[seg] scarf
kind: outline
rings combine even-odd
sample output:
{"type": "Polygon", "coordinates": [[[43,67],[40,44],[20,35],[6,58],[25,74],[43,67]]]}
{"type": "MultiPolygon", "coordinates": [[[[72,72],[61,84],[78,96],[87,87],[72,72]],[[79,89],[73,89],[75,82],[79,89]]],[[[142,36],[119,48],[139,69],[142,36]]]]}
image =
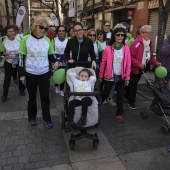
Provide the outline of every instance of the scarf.
{"type": "Polygon", "coordinates": [[[144,40],[143,38],[144,49],[142,61],[142,65],[143,64],[147,65],[148,63],[149,60],[150,62],[150,40],[144,40]]]}
{"type": "Polygon", "coordinates": [[[122,48],[123,44],[122,42],[119,46],[116,46],[116,43],[114,41],[113,46],[115,50],[120,50],[122,48]]]}

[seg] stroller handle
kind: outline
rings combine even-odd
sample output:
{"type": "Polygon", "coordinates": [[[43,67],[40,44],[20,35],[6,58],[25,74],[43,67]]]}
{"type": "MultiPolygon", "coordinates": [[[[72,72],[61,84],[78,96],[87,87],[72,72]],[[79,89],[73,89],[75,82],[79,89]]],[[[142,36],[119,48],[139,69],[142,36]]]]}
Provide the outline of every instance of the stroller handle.
{"type": "MultiPolygon", "coordinates": [[[[72,63],[67,62],[67,68],[69,68],[73,66],[82,66],[83,64],[88,65],[87,68],[91,68],[92,62],[93,61],[75,61],[72,63]]],[[[92,69],[95,71],[96,69],[93,67],[92,69]]],[[[84,66],[83,65],[83,67],[84,67],[84,66]]]]}
{"type": "Polygon", "coordinates": [[[97,91],[93,92],[68,92],[68,96],[72,96],[70,95],[77,96],[98,96],[99,94],[99,92],[97,91]]]}

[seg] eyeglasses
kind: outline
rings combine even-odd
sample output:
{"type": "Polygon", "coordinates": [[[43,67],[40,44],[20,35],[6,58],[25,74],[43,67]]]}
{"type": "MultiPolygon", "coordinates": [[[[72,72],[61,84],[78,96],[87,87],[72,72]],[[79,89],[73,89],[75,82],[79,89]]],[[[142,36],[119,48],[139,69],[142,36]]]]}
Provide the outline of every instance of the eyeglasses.
{"type": "Polygon", "coordinates": [[[84,29],[77,29],[79,30],[74,30],[75,33],[78,33],[84,29]]]}
{"type": "Polygon", "coordinates": [[[154,32],[141,32],[148,35],[150,35],[154,32]]]}
{"type": "Polygon", "coordinates": [[[96,34],[88,34],[88,36],[93,37],[91,36],[96,37],[96,34]]]}
{"type": "Polygon", "coordinates": [[[37,25],[40,27],[38,28],[42,30],[45,29],[43,30],[48,31],[48,28],[40,25],[37,25]]]}
{"type": "Polygon", "coordinates": [[[110,25],[106,25],[104,26],[110,27],[110,25]]]}
{"type": "Polygon", "coordinates": [[[104,34],[98,34],[98,36],[102,36],[104,34]]]}
{"type": "Polygon", "coordinates": [[[58,32],[65,32],[65,30],[58,30],[58,32]]]}
{"type": "Polygon", "coordinates": [[[119,36],[123,37],[126,35],[124,34],[114,34],[118,37],[121,37],[119,36]]]}

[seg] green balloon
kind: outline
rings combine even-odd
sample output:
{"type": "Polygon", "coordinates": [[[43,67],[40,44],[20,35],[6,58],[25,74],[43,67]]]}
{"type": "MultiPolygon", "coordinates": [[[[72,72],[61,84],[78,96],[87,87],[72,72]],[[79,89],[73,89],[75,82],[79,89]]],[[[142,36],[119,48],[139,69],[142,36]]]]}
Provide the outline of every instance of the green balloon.
{"type": "Polygon", "coordinates": [[[58,84],[62,84],[65,80],[65,75],[66,77],[65,72],[66,72],[65,69],[59,69],[55,71],[53,75],[53,81],[54,83],[60,85],[58,84]]]}
{"type": "Polygon", "coordinates": [[[162,78],[166,77],[167,73],[167,69],[165,67],[161,66],[157,68],[156,67],[155,73],[158,78],[162,78]]]}

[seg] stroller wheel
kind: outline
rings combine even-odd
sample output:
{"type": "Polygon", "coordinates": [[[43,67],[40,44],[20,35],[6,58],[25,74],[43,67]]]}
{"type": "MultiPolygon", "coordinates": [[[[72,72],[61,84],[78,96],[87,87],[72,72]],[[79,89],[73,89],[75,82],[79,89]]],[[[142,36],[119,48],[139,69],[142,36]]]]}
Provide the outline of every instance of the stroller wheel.
{"type": "Polygon", "coordinates": [[[70,149],[73,150],[75,146],[75,140],[71,140],[71,138],[69,141],[70,149]]]}
{"type": "Polygon", "coordinates": [[[140,117],[143,119],[146,119],[148,116],[148,112],[149,111],[145,110],[144,111],[140,113],[140,117]]]}
{"type": "Polygon", "coordinates": [[[65,111],[62,111],[61,114],[61,128],[65,128],[65,111]]]}
{"type": "Polygon", "coordinates": [[[164,134],[168,134],[169,133],[169,129],[168,125],[165,125],[161,127],[161,132],[164,134]]]}

